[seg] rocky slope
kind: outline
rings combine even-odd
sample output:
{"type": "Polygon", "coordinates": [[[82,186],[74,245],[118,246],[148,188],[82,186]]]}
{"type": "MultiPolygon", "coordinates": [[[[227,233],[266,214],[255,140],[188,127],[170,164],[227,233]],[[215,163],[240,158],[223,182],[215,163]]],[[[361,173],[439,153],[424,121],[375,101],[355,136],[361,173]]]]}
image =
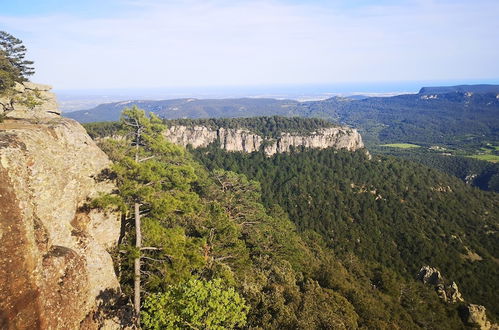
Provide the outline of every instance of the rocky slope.
{"type": "Polygon", "coordinates": [[[365,147],[361,137],[357,130],[346,127],[337,127],[323,128],[306,135],[302,135],[290,133],[282,133],[278,138],[274,139],[261,136],[245,129],[220,128],[214,129],[203,126],[171,126],[165,134],[167,139],[174,143],[185,146],[190,145],[194,147],[205,147],[211,143],[216,142],[220,142],[220,147],[228,151],[240,151],[249,153],[260,150],[263,145],[265,153],[270,156],[276,153],[288,152],[292,146],[293,147],[320,148],[318,149],[329,148],[346,149],[352,151],[365,147]]]}
{"type": "Polygon", "coordinates": [[[16,107],[0,125],[0,246],[0,329],[92,329],[100,327],[115,328],[120,326],[101,312],[105,304],[119,289],[111,257],[107,250],[116,244],[120,234],[120,222],[117,214],[108,214],[97,211],[86,211],[83,207],[86,201],[101,192],[106,192],[114,187],[95,179],[109,164],[108,158],[95,144],[80,125],[73,120],[59,118],[55,98],[47,86],[40,86],[44,94],[43,102],[34,108],[16,107]]]}

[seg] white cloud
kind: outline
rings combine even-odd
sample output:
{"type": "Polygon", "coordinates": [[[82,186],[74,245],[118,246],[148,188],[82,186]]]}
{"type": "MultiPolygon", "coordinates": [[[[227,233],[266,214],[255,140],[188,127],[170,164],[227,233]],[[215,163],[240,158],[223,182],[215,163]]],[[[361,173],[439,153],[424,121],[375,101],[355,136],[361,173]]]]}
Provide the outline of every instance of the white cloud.
{"type": "Polygon", "coordinates": [[[59,15],[40,17],[0,17],[0,27],[23,39],[29,50],[29,57],[36,61],[37,75],[34,80],[53,84],[58,88],[89,88],[236,85],[286,83],[302,83],[469,78],[499,78],[499,23],[497,19],[499,3],[491,1],[423,1],[345,8],[338,5],[287,3],[276,1],[143,1],[137,2],[129,1],[127,12],[104,18],[91,18],[72,15],[59,15]]]}

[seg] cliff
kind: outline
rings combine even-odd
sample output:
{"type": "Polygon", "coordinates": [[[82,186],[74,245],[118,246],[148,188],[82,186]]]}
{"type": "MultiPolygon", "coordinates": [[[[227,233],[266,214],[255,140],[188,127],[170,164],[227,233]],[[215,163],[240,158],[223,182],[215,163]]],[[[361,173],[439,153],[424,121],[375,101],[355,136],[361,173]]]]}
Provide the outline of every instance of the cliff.
{"type": "Polygon", "coordinates": [[[250,153],[259,150],[263,146],[265,153],[270,156],[276,153],[288,152],[293,147],[320,148],[329,148],[346,149],[352,151],[365,147],[361,137],[357,130],[346,127],[336,127],[322,128],[308,134],[281,133],[279,137],[275,138],[269,138],[253,133],[246,129],[241,129],[223,128],[214,129],[204,126],[171,126],[165,133],[166,138],[172,142],[184,146],[191,145],[195,148],[200,147],[205,147],[211,143],[218,142],[222,148],[228,151],[238,151],[250,153]]]}
{"type": "Polygon", "coordinates": [[[0,125],[0,240],[0,329],[75,329],[118,328],[118,324],[101,313],[103,307],[113,294],[119,292],[119,284],[115,275],[111,257],[107,250],[116,244],[120,234],[120,222],[117,214],[108,214],[94,210],[88,211],[83,208],[86,201],[102,192],[108,192],[114,187],[95,179],[110,163],[107,157],[95,144],[80,125],[73,120],[59,118],[55,107],[55,99],[46,86],[41,86],[44,99],[35,107],[16,107],[7,113],[7,117],[0,125]]]}

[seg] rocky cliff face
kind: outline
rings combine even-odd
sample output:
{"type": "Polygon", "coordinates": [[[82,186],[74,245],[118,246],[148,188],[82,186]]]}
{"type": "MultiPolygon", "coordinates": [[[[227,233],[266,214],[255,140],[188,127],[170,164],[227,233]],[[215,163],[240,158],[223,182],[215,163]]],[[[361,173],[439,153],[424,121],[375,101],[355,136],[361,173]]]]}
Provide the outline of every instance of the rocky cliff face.
{"type": "Polygon", "coordinates": [[[282,133],[278,138],[274,139],[263,137],[248,130],[242,129],[229,129],[225,128],[213,129],[202,126],[195,126],[191,127],[183,126],[172,126],[165,133],[167,139],[174,143],[186,146],[190,144],[194,147],[204,147],[214,142],[219,142],[221,147],[228,151],[238,151],[251,153],[259,150],[263,146],[265,153],[270,156],[276,153],[288,152],[292,147],[321,148],[329,148],[346,149],[352,151],[365,147],[361,137],[357,130],[346,127],[334,127],[321,129],[306,135],[302,135],[290,133],[282,133]]]}
{"type": "Polygon", "coordinates": [[[112,294],[120,290],[108,249],[114,246],[119,238],[120,226],[118,215],[94,211],[87,211],[82,208],[86,201],[101,192],[108,192],[114,187],[96,180],[99,173],[110,164],[108,158],[95,144],[80,125],[72,120],[59,118],[52,107],[56,99],[46,91],[45,98],[50,97],[46,105],[37,105],[38,109],[18,107],[7,113],[9,117],[0,124],[0,241],[0,329],[92,329],[100,327],[118,328],[117,324],[99,313],[99,307],[103,306],[112,294]]]}

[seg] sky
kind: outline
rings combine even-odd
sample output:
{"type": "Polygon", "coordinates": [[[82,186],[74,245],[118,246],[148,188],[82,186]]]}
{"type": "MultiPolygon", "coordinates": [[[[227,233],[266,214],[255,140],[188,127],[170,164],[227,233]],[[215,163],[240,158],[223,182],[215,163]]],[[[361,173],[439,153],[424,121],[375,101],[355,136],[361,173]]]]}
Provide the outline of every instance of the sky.
{"type": "Polygon", "coordinates": [[[0,0],[0,29],[21,39],[28,49],[27,58],[35,61],[36,75],[30,80],[52,85],[57,89],[135,88],[298,85],[303,84],[348,84],[360,82],[454,81],[461,83],[499,82],[499,0],[383,0],[379,1],[301,0],[184,0],[89,0],[85,1],[57,0],[0,0]]]}

